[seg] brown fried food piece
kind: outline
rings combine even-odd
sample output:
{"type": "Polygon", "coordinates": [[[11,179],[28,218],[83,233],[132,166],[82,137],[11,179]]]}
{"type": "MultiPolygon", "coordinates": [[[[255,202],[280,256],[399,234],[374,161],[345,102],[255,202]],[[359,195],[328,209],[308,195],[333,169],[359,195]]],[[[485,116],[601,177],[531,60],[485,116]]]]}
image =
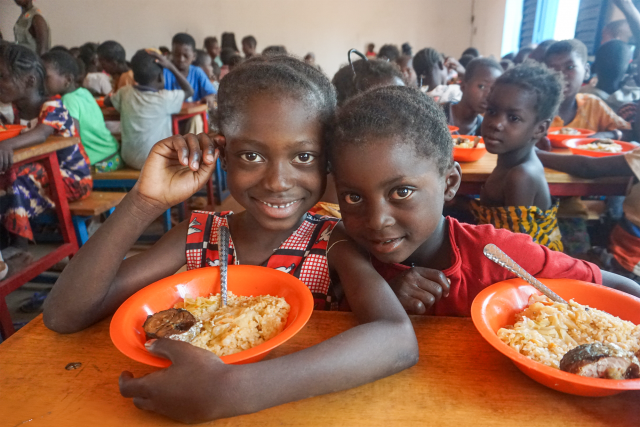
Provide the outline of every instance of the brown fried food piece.
{"type": "Polygon", "coordinates": [[[148,316],[143,326],[147,339],[167,338],[171,338],[189,331],[197,322],[196,318],[188,311],[183,309],[178,309],[172,308],[148,316]]]}
{"type": "Polygon", "coordinates": [[[560,362],[560,369],[564,371],[587,377],[613,379],[627,379],[640,378],[640,366],[637,359],[633,353],[626,351],[615,345],[599,343],[590,343],[581,345],[569,351],[565,354],[560,362]]]}

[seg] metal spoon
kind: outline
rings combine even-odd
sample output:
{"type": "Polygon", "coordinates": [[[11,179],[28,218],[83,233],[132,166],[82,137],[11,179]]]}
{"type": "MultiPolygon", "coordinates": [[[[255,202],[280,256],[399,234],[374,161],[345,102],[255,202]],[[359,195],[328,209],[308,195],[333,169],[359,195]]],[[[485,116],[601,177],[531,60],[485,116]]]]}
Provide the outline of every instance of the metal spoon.
{"type": "Polygon", "coordinates": [[[230,232],[227,226],[221,226],[219,229],[218,247],[220,264],[220,279],[221,289],[222,305],[225,306],[227,305],[227,281],[228,259],[230,239],[230,232]]]}
{"type": "Polygon", "coordinates": [[[489,244],[484,247],[483,254],[489,259],[513,273],[537,289],[553,301],[567,304],[567,302],[546,286],[526,271],[494,244],[489,244]]]}

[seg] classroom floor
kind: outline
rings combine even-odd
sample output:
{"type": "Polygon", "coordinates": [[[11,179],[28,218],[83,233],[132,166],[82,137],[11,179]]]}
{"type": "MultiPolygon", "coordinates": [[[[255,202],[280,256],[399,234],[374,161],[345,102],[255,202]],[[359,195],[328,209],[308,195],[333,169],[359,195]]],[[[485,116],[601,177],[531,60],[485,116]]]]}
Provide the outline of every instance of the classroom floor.
{"type": "MultiPolygon", "coordinates": [[[[41,307],[33,312],[26,313],[21,310],[21,306],[28,301],[37,293],[48,293],[51,289],[68,260],[63,261],[38,277],[38,282],[29,282],[7,296],[6,301],[14,326],[17,330],[39,315],[42,311],[41,307]]],[[[160,236],[163,231],[162,221],[158,218],[143,234],[143,238],[127,254],[127,258],[150,248],[153,243],[153,236],[160,236]]],[[[54,244],[39,244],[29,246],[29,252],[37,259],[51,252],[57,246],[54,244]]],[[[215,211],[226,211],[230,210],[236,212],[244,210],[230,195],[222,204],[215,206],[215,211]]],[[[0,343],[3,341],[0,336],[0,343]]]]}

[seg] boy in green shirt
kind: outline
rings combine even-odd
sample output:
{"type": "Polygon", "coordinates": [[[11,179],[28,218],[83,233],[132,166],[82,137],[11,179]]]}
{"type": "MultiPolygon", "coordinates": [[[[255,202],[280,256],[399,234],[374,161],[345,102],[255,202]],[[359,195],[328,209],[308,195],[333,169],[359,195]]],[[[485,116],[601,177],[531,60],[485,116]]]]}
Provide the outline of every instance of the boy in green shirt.
{"type": "Polygon", "coordinates": [[[81,140],[91,164],[97,171],[104,172],[116,170],[122,167],[123,163],[118,152],[119,146],[116,140],[106,127],[103,115],[94,98],[88,90],[82,87],[78,88],[76,83],[79,72],[77,61],[72,55],[63,51],[53,51],[42,56],[46,71],[46,85],[48,93],[52,95],[61,95],[63,103],[75,121],[79,131],[81,140]]]}

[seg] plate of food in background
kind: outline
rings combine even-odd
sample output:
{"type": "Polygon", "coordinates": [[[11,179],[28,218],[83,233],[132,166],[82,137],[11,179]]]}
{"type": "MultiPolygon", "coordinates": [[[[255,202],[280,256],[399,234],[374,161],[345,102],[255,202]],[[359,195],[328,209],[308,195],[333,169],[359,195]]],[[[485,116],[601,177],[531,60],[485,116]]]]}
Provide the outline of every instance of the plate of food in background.
{"type": "Polygon", "coordinates": [[[551,127],[548,129],[547,136],[551,143],[552,147],[559,148],[567,148],[565,142],[570,139],[587,137],[595,134],[597,132],[587,129],[583,129],[564,127],[551,127]]]}
{"type": "Polygon", "coordinates": [[[573,154],[582,155],[593,157],[603,157],[622,154],[640,147],[627,142],[609,139],[587,138],[578,138],[566,141],[566,146],[570,149],[573,154]]]}
{"type": "Polygon", "coordinates": [[[460,162],[473,162],[478,160],[484,156],[487,152],[485,146],[481,137],[477,136],[459,135],[453,136],[454,148],[453,152],[454,160],[460,162]]]}

